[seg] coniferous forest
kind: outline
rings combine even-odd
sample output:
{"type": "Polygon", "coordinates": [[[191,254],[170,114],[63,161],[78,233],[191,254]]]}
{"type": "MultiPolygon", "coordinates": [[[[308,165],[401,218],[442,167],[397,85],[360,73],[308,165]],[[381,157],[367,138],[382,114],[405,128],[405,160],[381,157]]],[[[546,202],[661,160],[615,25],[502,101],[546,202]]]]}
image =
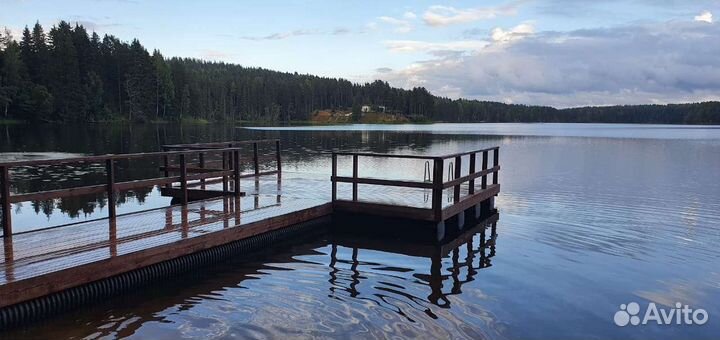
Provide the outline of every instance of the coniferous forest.
{"type": "Polygon", "coordinates": [[[195,119],[213,121],[263,121],[277,123],[308,120],[314,110],[351,110],[358,113],[361,105],[385,106],[388,112],[403,115],[413,120],[456,122],[585,122],[695,124],[720,124],[720,102],[709,102],[692,104],[588,107],[559,110],[551,107],[508,104],[486,101],[444,98],[433,95],[423,88],[399,89],[379,80],[371,83],[356,84],[346,80],[283,72],[187,58],[166,58],[158,51],[148,52],[137,39],[128,43],[113,36],[90,33],[81,25],[61,21],[47,31],[38,23],[24,30],[21,37],[12,37],[8,31],[0,33],[0,120],[55,122],[96,122],[121,120],[137,122],[195,119]]]}

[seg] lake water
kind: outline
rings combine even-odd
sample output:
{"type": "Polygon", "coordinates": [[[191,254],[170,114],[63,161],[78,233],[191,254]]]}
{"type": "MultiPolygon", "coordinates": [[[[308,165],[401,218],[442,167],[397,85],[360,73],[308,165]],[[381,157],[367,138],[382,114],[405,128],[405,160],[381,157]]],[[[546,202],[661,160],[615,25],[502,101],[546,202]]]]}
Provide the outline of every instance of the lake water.
{"type": "MultiPolygon", "coordinates": [[[[9,337],[64,338],[130,337],[160,339],[195,338],[444,338],[545,339],[549,338],[710,339],[720,335],[720,127],[584,124],[438,124],[430,125],[402,125],[242,129],[213,125],[181,127],[174,125],[56,127],[0,126],[0,159],[153,151],[168,143],[280,137],[284,148],[284,171],[329,176],[329,157],[322,153],[333,149],[415,154],[438,154],[499,145],[501,149],[501,192],[496,201],[500,216],[495,236],[480,232],[451,254],[404,255],[393,251],[396,240],[374,240],[366,246],[348,246],[332,233],[314,235],[243,258],[61,316],[5,335],[9,337]],[[650,302],[669,311],[677,302],[705,310],[710,317],[704,325],[659,325],[617,326],[612,319],[623,303],[638,302],[643,313],[650,302]]],[[[36,202],[13,207],[17,228],[24,230],[96,217],[103,212],[102,197],[91,201],[36,202]]],[[[73,170],[75,182],[88,182],[103,169],[50,169],[44,174],[17,172],[18,184],[12,191],[40,190],[61,185],[52,179],[73,170]]],[[[153,189],[124,195],[118,212],[126,212],[169,204],[153,189]]],[[[422,179],[422,164],[406,165],[382,175],[422,179]]],[[[135,169],[137,177],[154,170],[152,164],[135,169]]],[[[367,166],[361,172],[380,172],[379,167],[367,166]]]]}

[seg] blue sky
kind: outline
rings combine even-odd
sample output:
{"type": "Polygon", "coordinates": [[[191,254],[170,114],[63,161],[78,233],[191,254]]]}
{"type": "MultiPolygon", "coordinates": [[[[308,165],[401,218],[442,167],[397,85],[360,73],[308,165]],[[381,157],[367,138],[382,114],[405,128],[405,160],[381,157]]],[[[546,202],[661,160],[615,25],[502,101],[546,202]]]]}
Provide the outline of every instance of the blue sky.
{"type": "Polygon", "coordinates": [[[704,100],[717,99],[720,80],[696,79],[698,74],[716,75],[720,70],[716,48],[705,46],[719,30],[713,13],[720,13],[720,0],[677,1],[673,0],[592,1],[588,0],[447,1],[211,1],[74,0],[56,1],[26,0],[0,0],[0,26],[7,26],[15,32],[37,20],[47,28],[61,19],[80,23],[99,33],[111,33],[125,40],[137,37],[149,49],[159,48],[166,56],[195,57],[279,70],[346,78],[360,82],[381,78],[401,87],[424,86],[435,93],[450,96],[558,106],[593,105],[704,100]],[[686,54],[675,61],[675,44],[686,54]],[[678,70],[667,69],[678,65],[678,70]]]}

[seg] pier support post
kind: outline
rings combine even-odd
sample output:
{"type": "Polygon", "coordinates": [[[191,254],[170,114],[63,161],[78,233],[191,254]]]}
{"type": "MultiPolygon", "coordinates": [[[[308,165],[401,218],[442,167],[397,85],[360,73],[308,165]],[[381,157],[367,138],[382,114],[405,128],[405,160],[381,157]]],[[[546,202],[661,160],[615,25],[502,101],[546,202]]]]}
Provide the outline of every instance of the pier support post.
{"type": "Polygon", "coordinates": [[[240,157],[239,152],[240,151],[237,150],[233,151],[233,160],[234,182],[234,193],[236,197],[239,197],[241,193],[240,190],[241,189],[240,184],[240,157]]]}
{"type": "MultiPolygon", "coordinates": [[[[205,167],[205,159],[203,151],[198,154],[198,165],[200,169],[204,169],[205,167]]],[[[200,181],[201,185],[201,189],[205,190],[205,179],[201,179],[200,181]]]]}
{"type": "Polygon", "coordinates": [[[3,236],[7,238],[12,236],[12,223],[11,214],[10,191],[10,180],[9,169],[6,167],[0,167],[0,208],[2,212],[2,218],[3,236]]]}
{"type": "Polygon", "coordinates": [[[337,174],[337,156],[334,152],[332,155],[331,162],[332,171],[331,178],[332,185],[331,194],[332,201],[335,202],[337,199],[337,184],[336,180],[337,174]]]}
{"type": "Polygon", "coordinates": [[[432,202],[432,206],[434,218],[436,221],[440,221],[442,218],[442,208],[443,176],[443,159],[439,158],[435,158],[433,162],[433,181],[432,202]]]}
{"type": "Polygon", "coordinates": [[[114,190],[115,182],[115,168],[113,159],[106,159],[106,172],[107,182],[106,187],[108,206],[108,213],[110,218],[114,218],[116,216],[115,195],[115,188],[114,190]]]}
{"type": "MultiPolygon", "coordinates": [[[[164,177],[169,177],[170,175],[169,167],[170,165],[169,157],[166,155],[164,156],[163,157],[164,173],[164,177]]],[[[166,184],[165,185],[166,188],[169,188],[173,185],[170,183],[166,184]]],[[[163,151],[168,151],[168,149],[164,147],[163,146],[163,151]]]]}
{"type": "MultiPolygon", "coordinates": [[[[493,167],[495,167],[499,166],[499,148],[496,148],[494,151],[494,156],[493,167]]],[[[497,171],[496,170],[493,174],[493,184],[498,184],[499,180],[499,172],[497,171]]]]}
{"type": "Polygon", "coordinates": [[[181,201],[183,205],[187,205],[188,201],[188,194],[187,177],[187,173],[186,154],[179,154],[180,177],[181,197],[181,201]]]}
{"type": "Polygon", "coordinates": [[[255,176],[259,176],[259,168],[258,143],[256,142],[254,143],[253,144],[253,156],[254,172],[255,176]]]}
{"type": "MultiPolygon", "coordinates": [[[[482,154],[482,169],[483,171],[488,169],[488,152],[486,149],[482,154]]],[[[487,174],[482,175],[481,183],[481,187],[483,190],[487,188],[487,174]]]]}
{"type": "Polygon", "coordinates": [[[276,150],[276,161],[277,179],[279,183],[281,180],[282,175],[281,148],[280,142],[278,139],[275,144],[276,150]]]}
{"type": "Polygon", "coordinates": [[[357,202],[358,198],[358,184],[356,181],[358,177],[358,155],[353,155],[353,173],[352,194],[352,200],[357,202]]]}
{"type": "MultiPolygon", "coordinates": [[[[457,179],[461,177],[462,160],[462,156],[458,156],[455,158],[454,179],[457,179]]],[[[453,203],[455,204],[459,202],[460,200],[461,189],[459,184],[454,187],[453,198],[453,203]]]]}
{"type": "MultiPolygon", "coordinates": [[[[471,175],[475,173],[476,169],[476,155],[477,154],[473,153],[470,155],[469,164],[469,175],[471,175]]],[[[475,181],[476,180],[472,179],[469,182],[468,193],[469,195],[473,195],[475,191],[475,181]]]]}

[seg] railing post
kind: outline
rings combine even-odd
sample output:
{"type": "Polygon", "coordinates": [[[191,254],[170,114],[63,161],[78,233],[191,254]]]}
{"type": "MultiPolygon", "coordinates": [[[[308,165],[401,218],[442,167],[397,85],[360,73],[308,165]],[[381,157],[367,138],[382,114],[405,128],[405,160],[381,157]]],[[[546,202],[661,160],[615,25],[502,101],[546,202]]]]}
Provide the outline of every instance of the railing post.
{"type": "Polygon", "coordinates": [[[255,142],[253,144],[253,161],[255,177],[259,175],[259,168],[258,149],[258,144],[259,143],[255,142]]]}
{"type": "Polygon", "coordinates": [[[276,144],[276,158],[277,172],[277,176],[278,180],[280,180],[282,176],[281,175],[282,170],[281,161],[281,153],[280,140],[277,140],[275,144],[276,144]]]}
{"type": "MultiPolygon", "coordinates": [[[[482,155],[482,171],[484,171],[488,169],[488,152],[489,151],[485,150],[482,155]]],[[[481,184],[481,188],[486,190],[487,186],[487,174],[483,174],[481,184]]]]}
{"type": "Polygon", "coordinates": [[[435,158],[433,162],[433,179],[432,204],[432,208],[435,220],[438,222],[442,220],[442,204],[443,182],[443,165],[444,160],[439,158],[435,158]]]}
{"type": "Polygon", "coordinates": [[[358,183],[356,182],[358,178],[358,155],[353,155],[353,179],[354,181],[352,185],[352,191],[353,201],[357,201],[358,199],[358,183]]]}
{"type": "MultiPolygon", "coordinates": [[[[457,179],[461,177],[462,161],[462,156],[456,156],[455,159],[455,168],[454,170],[455,174],[454,178],[457,179]]],[[[460,199],[460,193],[461,185],[459,182],[454,188],[454,190],[453,203],[457,203],[460,199]]]]}
{"type": "MultiPolygon", "coordinates": [[[[232,157],[233,155],[231,151],[228,151],[228,163],[229,169],[232,169],[234,164],[232,157]]],[[[227,145],[227,148],[232,148],[233,146],[233,144],[231,143],[227,145]]]]}
{"type": "MultiPolygon", "coordinates": [[[[469,175],[473,175],[476,171],[476,153],[471,153],[470,156],[469,171],[469,175]]],[[[474,194],[475,186],[475,181],[476,180],[472,179],[469,181],[469,185],[468,192],[470,195],[474,194]]]]}
{"type": "MultiPolygon", "coordinates": [[[[494,158],[493,167],[495,167],[499,166],[499,147],[494,150],[494,158]]],[[[498,184],[498,177],[499,173],[497,170],[493,172],[493,184],[498,184]]]]}
{"type": "Polygon", "coordinates": [[[187,173],[186,154],[180,154],[179,156],[180,176],[181,198],[183,205],[187,205],[188,201],[188,194],[187,177],[187,173]]]}
{"type": "Polygon", "coordinates": [[[241,195],[240,176],[240,159],[239,150],[234,150],[233,153],[233,158],[234,166],[233,164],[234,184],[234,193],[237,198],[241,195]]]}
{"type": "MultiPolygon", "coordinates": [[[[164,175],[166,178],[170,176],[169,167],[170,165],[169,158],[166,154],[164,157],[163,155],[163,162],[165,170],[164,171],[164,175]]],[[[167,153],[168,149],[167,147],[163,147],[163,151],[167,153]]],[[[169,183],[165,185],[165,186],[169,188],[172,185],[169,183]]]]}
{"type": "Polygon", "coordinates": [[[107,180],[106,187],[108,207],[108,214],[110,218],[116,217],[115,194],[115,165],[113,159],[106,159],[106,174],[107,180]]]}
{"type": "MultiPolygon", "coordinates": [[[[200,169],[204,169],[205,167],[205,159],[203,151],[198,154],[198,165],[200,169]]],[[[202,190],[203,189],[205,189],[205,179],[201,179],[200,182],[202,190]]]]}
{"type": "MultiPolygon", "coordinates": [[[[228,152],[224,151],[221,152],[222,156],[222,169],[225,170],[229,170],[228,159],[227,154],[228,156],[228,152]]],[[[228,177],[229,176],[225,175],[222,178],[223,190],[224,194],[228,192],[228,177]]]]}
{"type": "Polygon", "coordinates": [[[334,153],[332,153],[332,158],[331,162],[332,172],[331,178],[332,186],[332,200],[333,202],[337,200],[337,184],[336,180],[337,172],[337,155],[334,153]]]}
{"type": "Polygon", "coordinates": [[[3,236],[7,238],[12,236],[12,223],[11,214],[10,191],[10,178],[9,171],[8,167],[0,167],[0,180],[2,187],[0,187],[0,208],[2,211],[3,236]]]}

